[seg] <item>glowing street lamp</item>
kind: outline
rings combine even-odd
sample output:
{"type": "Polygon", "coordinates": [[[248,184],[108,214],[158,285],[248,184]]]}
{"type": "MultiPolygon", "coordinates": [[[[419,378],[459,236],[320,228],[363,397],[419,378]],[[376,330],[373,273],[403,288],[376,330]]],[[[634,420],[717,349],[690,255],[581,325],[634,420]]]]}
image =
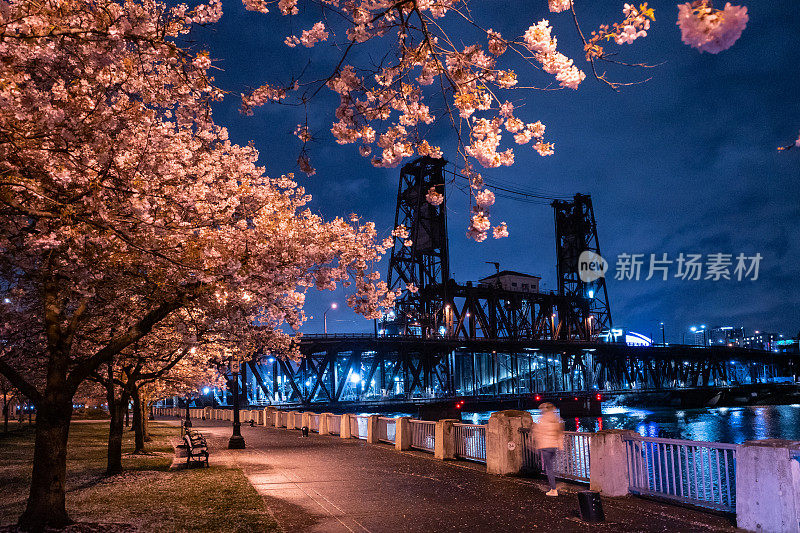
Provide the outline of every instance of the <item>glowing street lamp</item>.
{"type": "Polygon", "coordinates": [[[334,302],[330,306],[323,314],[324,326],[324,333],[326,337],[327,335],[327,312],[333,309],[333,310],[337,309],[338,305],[338,304],[334,302]]]}
{"type": "Polygon", "coordinates": [[[239,401],[239,376],[241,361],[238,357],[230,361],[230,369],[232,377],[233,409],[233,432],[228,444],[228,449],[245,449],[245,441],[241,434],[240,429],[241,425],[239,415],[240,404],[239,401]]]}

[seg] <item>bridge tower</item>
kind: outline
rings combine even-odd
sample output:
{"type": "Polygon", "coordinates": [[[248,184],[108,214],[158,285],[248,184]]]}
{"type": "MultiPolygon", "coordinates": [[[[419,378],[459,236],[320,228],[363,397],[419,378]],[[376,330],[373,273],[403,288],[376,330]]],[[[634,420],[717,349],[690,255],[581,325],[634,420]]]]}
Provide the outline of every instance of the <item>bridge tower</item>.
{"type": "Polygon", "coordinates": [[[391,253],[387,281],[391,289],[402,288],[411,283],[418,288],[418,292],[405,291],[396,304],[394,312],[383,321],[383,327],[393,334],[408,334],[428,337],[440,320],[445,298],[446,284],[450,276],[446,213],[446,195],[443,169],[447,160],[422,157],[402,166],[396,202],[395,228],[402,225],[408,229],[410,244],[406,246],[403,239],[396,239],[391,253]],[[444,200],[438,207],[428,203],[426,197],[431,187],[444,196],[444,200]]]}
{"type": "Polygon", "coordinates": [[[586,251],[601,255],[591,197],[588,195],[576,194],[572,201],[557,200],[550,204],[554,207],[558,288],[558,294],[567,297],[559,309],[559,314],[571,327],[560,332],[559,337],[565,339],[575,338],[594,339],[604,330],[612,327],[612,319],[604,276],[592,281],[583,281],[579,274],[579,256],[586,251]]]}

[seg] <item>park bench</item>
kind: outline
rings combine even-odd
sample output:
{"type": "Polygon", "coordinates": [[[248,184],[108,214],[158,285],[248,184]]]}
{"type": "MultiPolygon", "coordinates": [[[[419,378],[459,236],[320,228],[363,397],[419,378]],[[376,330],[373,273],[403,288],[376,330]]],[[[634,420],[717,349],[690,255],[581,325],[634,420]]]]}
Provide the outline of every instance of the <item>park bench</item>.
{"type": "Polygon", "coordinates": [[[193,458],[197,461],[204,462],[207,468],[208,466],[209,454],[207,444],[205,439],[198,431],[190,431],[184,436],[184,440],[187,450],[187,468],[193,458]]]}

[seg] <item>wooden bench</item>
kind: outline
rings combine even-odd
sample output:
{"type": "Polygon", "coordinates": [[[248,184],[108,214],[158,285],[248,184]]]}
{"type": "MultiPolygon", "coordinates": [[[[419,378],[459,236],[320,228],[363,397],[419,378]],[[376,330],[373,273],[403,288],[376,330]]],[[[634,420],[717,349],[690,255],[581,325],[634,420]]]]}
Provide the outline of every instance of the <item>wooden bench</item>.
{"type": "Polygon", "coordinates": [[[205,439],[198,431],[191,431],[184,436],[184,440],[187,450],[187,468],[193,458],[201,463],[204,462],[207,468],[209,465],[209,454],[207,444],[205,439]]]}

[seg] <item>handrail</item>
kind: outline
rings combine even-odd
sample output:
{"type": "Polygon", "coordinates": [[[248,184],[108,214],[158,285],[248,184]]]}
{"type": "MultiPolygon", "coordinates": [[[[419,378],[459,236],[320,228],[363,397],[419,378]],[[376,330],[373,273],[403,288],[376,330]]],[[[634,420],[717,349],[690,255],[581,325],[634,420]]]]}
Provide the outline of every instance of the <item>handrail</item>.
{"type": "Polygon", "coordinates": [[[692,505],[732,512],[736,510],[736,457],[738,445],[723,443],[649,437],[630,435],[623,438],[625,443],[628,466],[629,491],[635,494],[652,495],[675,500],[692,505]]]}
{"type": "MultiPolygon", "coordinates": [[[[686,445],[708,447],[722,449],[737,449],[739,445],[730,443],[716,442],[698,441],[686,439],[675,439],[643,436],[638,434],[633,434],[631,435],[624,435],[622,440],[629,441],[640,441],[657,443],[661,444],[686,445]]],[[[571,432],[565,432],[566,434],[571,432]]]]}

